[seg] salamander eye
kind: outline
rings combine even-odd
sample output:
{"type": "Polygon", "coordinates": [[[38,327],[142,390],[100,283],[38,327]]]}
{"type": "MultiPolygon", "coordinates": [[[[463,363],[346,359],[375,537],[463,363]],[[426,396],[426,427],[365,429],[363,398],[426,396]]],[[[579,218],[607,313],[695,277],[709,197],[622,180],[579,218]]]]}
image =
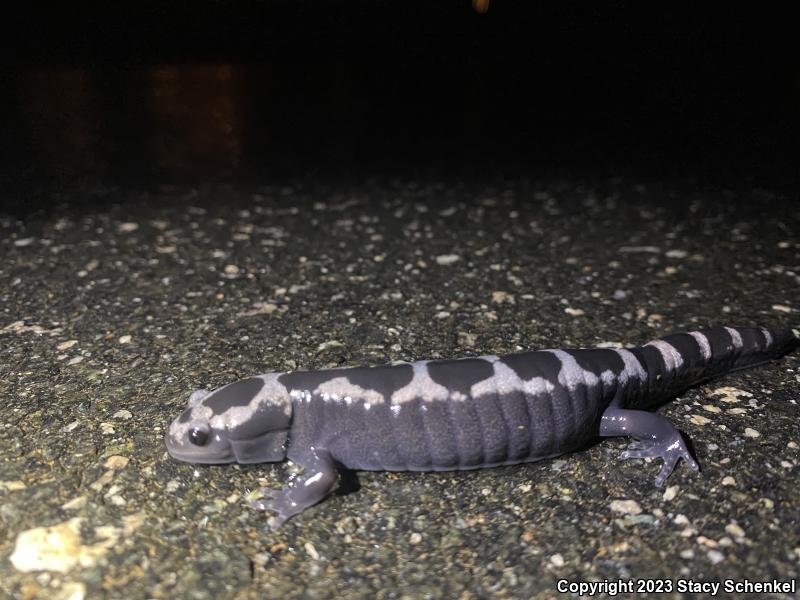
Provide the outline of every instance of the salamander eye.
{"type": "Polygon", "coordinates": [[[209,433],[208,427],[203,425],[199,425],[192,428],[189,432],[189,441],[193,444],[199,446],[203,446],[207,443],[208,439],[209,433]]]}

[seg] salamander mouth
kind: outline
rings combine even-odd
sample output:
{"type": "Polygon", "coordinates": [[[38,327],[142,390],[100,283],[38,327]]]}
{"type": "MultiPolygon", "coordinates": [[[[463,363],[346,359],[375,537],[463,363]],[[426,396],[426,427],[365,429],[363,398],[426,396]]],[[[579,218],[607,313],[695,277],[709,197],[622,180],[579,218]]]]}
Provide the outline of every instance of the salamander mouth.
{"type": "Polygon", "coordinates": [[[183,462],[201,464],[225,464],[237,461],[229,445],[223,448],[199,447],[188,444],[178,444],[168,432],[165,436],[165,442],[168,452],[172,458],[183,462]]]}

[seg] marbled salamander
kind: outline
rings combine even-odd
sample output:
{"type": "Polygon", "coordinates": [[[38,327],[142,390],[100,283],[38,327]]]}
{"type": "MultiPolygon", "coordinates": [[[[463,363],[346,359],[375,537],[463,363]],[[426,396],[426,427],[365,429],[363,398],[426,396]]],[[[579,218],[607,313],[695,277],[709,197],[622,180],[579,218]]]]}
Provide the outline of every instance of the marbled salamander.
{"type": "Polygon", "coordinates": [[[790,329],[717,327],[701,331],[674,334],[631,349],[540,350],[501,357],[494,356],[291,373],[272,373],[243,379],[212,391],[198,390],[191,394],[188,407],[171,425],[165,439],[168,451],[176,459],[193,463],[253,463],[282,461],[287,458],[304,467],[304,474],[283,490],[266,489],[253,506],[276,513],[272,523],[277,525],[327,496],[337,482],[337,467],[362,470],[427,471],[474,469],[541,460],[585,447],[601,436],[630,436],[634,439],[621,458],[661,457],[664,461],[654,483],[660,487],[682,457],[696,471],[698,466],[677,429],[662,416],[648,411],[693,385],[728,372],[777,358],[797,347],[800,340],[790,329]]]}

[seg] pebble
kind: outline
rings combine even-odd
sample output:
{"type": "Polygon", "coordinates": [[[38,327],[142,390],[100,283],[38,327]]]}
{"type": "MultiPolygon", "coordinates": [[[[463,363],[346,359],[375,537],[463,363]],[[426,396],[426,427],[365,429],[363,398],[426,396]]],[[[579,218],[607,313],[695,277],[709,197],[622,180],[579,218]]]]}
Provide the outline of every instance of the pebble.
{"type": "Polygon", "coordinates": [[[728,534],[735,536],[733,537],[741,538],[745,537],[745,532],[737,523],[733,522],[726,525],[725,530],[728,534]]]}
{"type": "Polygon", "coordinates": [[[477,339],[477,335],[469,332],[464,332],[462,331],[458,333],[458,340],[461,345],[465,347],[471,348],[475,346],[477,339]]]}
{"type": "Polygon", "coordinates": [[[751,428],[746,428],[744,432],[744,436],[752,438],[756,438],[760,437],[761,433],[756,430],[751,428]]]}
{"type": "Polygon", "coordinates": [[[317,348],[317,352],[322,352],[329,349],[334,348],[338,348],[346,346],[341,342],[337,340],[332,340],[330,341],[319,344],[317,348]]]}
{"type": "Polygon", "coordinates": [[[138,223],[132,222],[126,222],[118,224],[117,229],[118,233],[131,233],[137,231],[139,227],[138,223]]]}
{"type": "Polygon", "coordinates": [[[625,517],[624,520],[625,525],[643,525],[654,526],[658,523],[656,517],[650,514],[643,514],[639,515],[630,515],[625,517]]]}
{"type": "Polygon", "coordinates": [[[689,420],[693,423],[701,426],[709,424],[711,421],[710,419],[704,416],[700,415],[692,415],[689,420]]]}
{"type": "Polygon", "coordinates": [[[618,248],[618,252],[625,253],[645,253],[660,254],[662,250],[658,247],[654,246],[622,246],[618,248]]]}
{"type": "Polygon", "coordinates": [[[452,254],[445,255],[440,255],[435,258],[437,264],[444,266],[450,265],[460,260],[462,258],[458,255],[452,254]]]}
{"type": "Polygon", "coordinates": [[[715,540],[702,535],[701,535],[696,538],[696,542],[699,544],[704,545],[710,548],[714,548],[718,547],[718,542],[715,540]]]}
{"type": "Polygon", "coordinates": [[[710,395],[718,395],[722,396],[720,400],[727,403],[737,403],[741,401],[739,396],[748,397],[752,397],[753,395],[746,391],[730,386],[724,386],[710,391],[710,395]]]}
{"type": "Polygon", "coordinates": [[[82,508],[86,505],[88,500],[86,496],[80,496],[68,501],[60,506],[64,510],[78,510],[82,508]]]}
{"type": "Polygon", "coordinates": [[[773,306],[772,304],[772,309],[781,312],[786,313],[790,313],[794,311],[791,307],[786,305],[780,304],[774,304],[773,306]]]}
{"type": "Polygon", "coordinates": [[[109,456],[103,466],[114,470],[120,470],[126,467],[129,462],[129,458],[124,456],[118,455],[109,456]]]}
{"type": "Polygon", "coordinates": [[[74,365],[79,363],[83,361],[85,357],[81,356],[76,356],[68,361],[67,364],[70,365],[74,365]]]}
{"type": "Polygon", "coordinates": [[[132,412],[126,409],[122,409],[113,414],[112,417],[115,418],[124,420],[128,420],[132,418],[133,417],[132,412]]]}
{"type": "Polygon", "coordinates": [[[57,592],[53,591],[51,596],[52,600],[83,600],[86,596],[86,585],[81,582],[72,581],[68,582],[65,582],[57,592]]]}
{"type": "Polygon", "coordinates": [[[29,238],[24,238],[16,240],[15,239],[14,246],[17,247],[25,247],[30,245],[34,243],[35,242],[35,238],[31,237],[29,238]]]}
{"type": "Polygon", "coordinates": [[[239,267],[235,265],[231,264],[229,264],[224,267],[224,273],[231,276],[233,275],[237,275],[239,272],[239,267]]]}
{"type": "Polygon", "coordinates": [[[278,306],[276,304],[268,302],[260,302],[253,304],[249,310],[239,313],[239,316],[244,316],[246,317],[259,315],[263,314],[270,315],[278,309],[278,306]]]}
{"type": "Polygon", "coordinates": [[[639,504],[634,500],[615,500],[610,503],[610,510],[617,512],[624,514],[635,515],[641,514],[642,510],[639,504]]]}
{"type": "Polygon", "coordinates": [[[712,564],[717,564],[723,561],[725,557],[722,553],[716,550],[710,550],[707,555],[712,564]]]}
{"type": "Polygon", "coordinates": [[[41,326],[35,325],[30,326],[26,325],[24,321],[14,321],[0,330],[0,332],[11,332],[15,333],[32,332],[38,335],[42,334],[45,330],[41,326]]]}
{"type": "Polygon", "coordinates": [[[622,348],[623,344],[619,342],[611,341],[602,341],[594,345],[596,346],[594,347],[603,349],[608,348],[622,348]]]}
{"type": "Polygon", "coordinates": [[[690,522],[688,518],[683,514],[679,514],[674,517],[673,522],[678,525],[688,525],[690,522]]]}
{"type": "Polygon", "coordinates": [[[311,542],[307,542],[304,544],[304,548],[309,557],[315,560],[319,560],[320,556],[318,552],[314,546],[311,542]]]}
{"type": "Polygon", "coordinates": [[[18,534],[14,551],[10,559],[16,569],[23,572],[38,571],[53,571],[65,573],[78,566],[85,570],[94,567],[98,562],[110,549],[119,547],[120,539],[129,540],[136,529],[148,520],[143,512],[122,516],[122,527],[96,526],[88,537],[96,541],[91,544],[82,544],[81,529],[84,519],[77,517],[54,525],[26,530],[18,534]]]}
{"type": "Polygon", "coordinates": [[[551,556],[549,560],[550,564],[555,567],[559,568],[565,566],[565,560],[561,554],[558,553],[551,556]]]}
{"type": "Polygon", "coordinates": [[[586,312],[581,309],[569,307],[568,307],[564,309],[564,312],[572,316],[581,316],[585,314],[585,313],[586,312]]]}
{"type": "Polygon", "coordinates": [[[68,433],[74,430],[75,429],[80,425],[80,421],[76,420],[62,427],[61,430],[63,432],[68,433]]]}
{"type": "Polygon", "coordinates": [[[410,535],[409,539],[409,543],[412,545],[418,545],[422,540],[422,536],[419,532],[414,532],[410,535]]]}
{"type": "Polygon", "coordinates": [[[523,532],[523,533],[520,537],[520,538],[524,543],[529,544],[535,539],[535,535],[531,530],[527,530],[523,532]]]}
{"type": "Polygon", "coordinates": [[[123,497],[117,494],[112,495],[108,495],[106,496],[109,502],[113,505],[119,507],[126,506],[127,502],[123,497]]]}
{"type": "Polygon", "coordinates": [[[687,251],[678,249],[671,249],[673,250],[668,250],[665,254],[666,257],[678,259],[682,259],[687,257],[689,253],[687,251]]]}
{"type": "Polygon", "coordinates": [[[119,336],[118,342],[121,344],[126,344],[131,342],[132,336],[128,335],[124,335],[120,337],[119,336]]]}
{"type": "Polygon", "coordinates": [[[731,476],[727,476],[722,479],[721,484],[725,486],[732,486],[736,485],[736,480],[731,476]]]}
{"type": "Polygon", "coordinates": [[[113,470],[107,470],[95,481],[90,485],[90,489],[95,491],[99,491],[106,485],[107,485],[113,481],[115,474],[113,470]]]}
{"type": "Polygon", "coordinates": [[[673,500],[676,496],[680,486],[674,485],[666,488],[663,495],[663,501],[669,501],[673,500]]]}
{"type": "Polygon", "coordinates": [[[514,296],[509,294],[504,291],[493,291],[492,294],[492,302],[499,304],[507,302],[507,303],[514,304],[514,296]]]}
{"type": "Polygon", "coordinates": [[[27,488],[24,482],[20,480],[9,480],[7,481],[0,481],[0,490],[11,491],[17,491],[22,490],[27,488]]]}
{"type": "Polygon", "coordinates": [[[78,340],[68,340],[57,345],[57,350],[62,351],[66,350],[78,344],[78,340]]]}
{"type": "Polygon", "coordinates": [[[65,573],[79,565],[85,567],[93,566],[98,558],[109,548],[108,540],[92,546],[82,546],[80,530],[82,518],[75,518],[47,527],[39,527],[23,531],[17,537],[14,551],[10,557],[10,561],[17,570],[27,572],[44,570],[65,573]]]}

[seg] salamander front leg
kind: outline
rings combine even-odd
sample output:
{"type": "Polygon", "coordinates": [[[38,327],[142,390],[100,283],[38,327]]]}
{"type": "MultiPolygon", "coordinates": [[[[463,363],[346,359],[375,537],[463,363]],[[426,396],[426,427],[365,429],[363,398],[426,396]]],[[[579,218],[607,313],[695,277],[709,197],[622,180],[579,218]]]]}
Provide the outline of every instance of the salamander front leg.
{"type": "Polygon", "coordinates": [[[269,488],[262,488],[262,497],[251,502],[252,506],[258,510],[275,512],[275,516],[270,518],[269,525],[273,528],[278,528],[288,519],[325,498],[332,490],[337,480],[337,471],[334,463],[328,452],[323,450],[312,449],[301,458],[295,457],[292,460],[304,468],[304,473],[281,490],[276,490],[269,488]]]}
{"type": "Polygon", "coordinates": [[[661,487],[681,457],[695,471],[699,471],[699,466],[688,450],[681,434],[669,421],[659,414],[643,411],[622,409],[613,406],[606,409],[601,418],[600,436],[630,436],[634,439],[620,457],[624,459],[633,458],[658,457],[663,458],[663,465],[655,480],[656,487],[661,487]]]}

